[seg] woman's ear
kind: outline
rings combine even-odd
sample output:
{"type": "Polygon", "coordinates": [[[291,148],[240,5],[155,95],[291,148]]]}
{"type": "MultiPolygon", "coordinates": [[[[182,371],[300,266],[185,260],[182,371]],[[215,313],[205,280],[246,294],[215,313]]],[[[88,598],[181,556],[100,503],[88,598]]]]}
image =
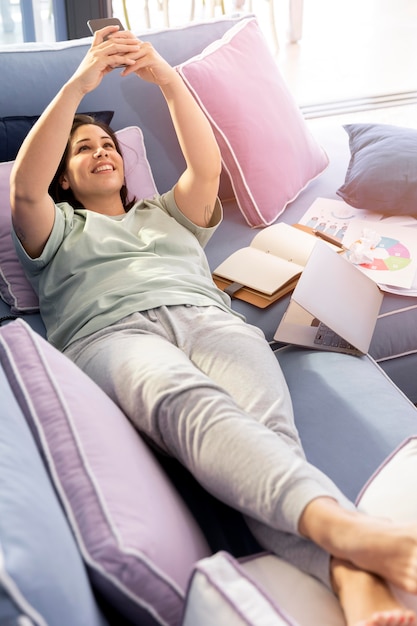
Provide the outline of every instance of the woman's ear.
{"type": "Polygon", "coordinates": [[[65,173],[61,175],[59,179],[59,183],[63,190],[68,190],[70,187],[69,182],[65,174],[65,173]]]}

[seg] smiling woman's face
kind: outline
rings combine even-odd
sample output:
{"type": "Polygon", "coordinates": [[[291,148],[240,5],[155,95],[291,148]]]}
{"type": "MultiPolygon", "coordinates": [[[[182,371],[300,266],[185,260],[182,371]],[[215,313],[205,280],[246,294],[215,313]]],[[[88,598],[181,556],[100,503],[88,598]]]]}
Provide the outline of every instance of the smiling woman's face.
{"type": "Polygon", "coordinates": [[[123,159],[117,150],[113,140],[102,128],[93,124],[79,126],[71,138],[65,172],[60,178],[60,182],[63,189],[71,188],[75,196],[84,206],[88,207],[89,199],[96,200],[105,195],[107,202],[113,194],[120,199],[120,190],[124,181],[123,159]]]}

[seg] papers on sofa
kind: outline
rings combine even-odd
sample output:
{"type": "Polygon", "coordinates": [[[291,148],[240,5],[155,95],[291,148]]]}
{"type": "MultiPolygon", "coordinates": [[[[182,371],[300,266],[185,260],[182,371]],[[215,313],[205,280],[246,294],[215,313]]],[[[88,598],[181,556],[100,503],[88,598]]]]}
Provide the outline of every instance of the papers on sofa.
{"type": "Polygon", "coordinates": [[[319,196],[311,205],[301,218],[299,223],[337,238],[342,242],[349,224],[356,220],[360,220],[372,223],[381,222],[385,224],[389,224],[395,226],[412,226],[417,227],[417,219],[411,216],[404,216],[398,215],[386,217],[382,214],[352,207],[344,201],[320,197],[319,196]]]}
{"type": "Polygon", "coordinates": [[[278,223],[264,229],[255,236],[250,245],[234,252],[213,271],[213,278],[218,287],[232,296],[249,302],[263,308],[293,290],[313,249],[318,242],[318,238],[307,232],[284,223],[278,223]]]}
{"type": "Polygon", "coordinates": [[[361,271],[383,288],[385,286],[398,287],[405,291],[412,288],[415,279],[417,267],[417,233],[416,229],[382,221],[371,223],[360,220],[353,220],[349,225],[343,238],[343,246],[347,248],[346,257],[358,266],[361,271]]]}
{"type": "Polygon", "coordinates": [[[415,217],[397,215],[388,217],[381,214],[354,208],[343,201],[319,197],[312,204],[300,220],[300,224],[313,228],[325,234],[336,238],[345,248],[351,248],[358,242],[362,240],[354,249],[354,253],[350,260],[375,281],[384,291],[409,296],[417,296],[417,221],[415,217]],[[376,240],[376,250],[372,250],[372,245],[367,246],[364,239],[371,241],[376,240]],[[375,261],[377,266],[372,270],[370,266],[375,261]],[[388,265],[384,268],[384,256],[388,265]],[[409,258],[405,250],[401,245],[408,249],[409,258]],[[394,242],[399,242],[396,249],[394,242]]]}
{"type": "Polygon", "coordinates": [[[345,233],[351,221],[355,219],[359,219],[374,222],[379,221],[382,217],[382,215],[363,210],[353,208],[344,201],[318,197],[312,204],[300,220],[300,223],[306,226],[337,238],[342,242],[345,233]]]}

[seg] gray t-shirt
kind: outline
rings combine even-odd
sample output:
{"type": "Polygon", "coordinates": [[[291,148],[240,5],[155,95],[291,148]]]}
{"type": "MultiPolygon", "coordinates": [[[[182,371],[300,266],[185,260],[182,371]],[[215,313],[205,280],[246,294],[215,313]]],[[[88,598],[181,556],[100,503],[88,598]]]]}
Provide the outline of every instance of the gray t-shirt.
{"type": "Polygon", "coordinates": [[[218,201],[212,219],[213,226],[206,228],[196,226],[178,210],[172,190],[163,195],[139,202],[126,215],[111,217],[87,210],[74,209],[67,203],[57,204],[53,229],[41,256],[35,259],[30,258],[14,234],[17,252],[32,285],[39,296],[41,314],[45,324],[49,341],[61,350],[71,342],[103,328],[134,312],[165,306],[189,304],[200,306],[215,305],[230,312],[230,298],[215,286],[203,247],[222,220],[222,208],[218,201]]]}

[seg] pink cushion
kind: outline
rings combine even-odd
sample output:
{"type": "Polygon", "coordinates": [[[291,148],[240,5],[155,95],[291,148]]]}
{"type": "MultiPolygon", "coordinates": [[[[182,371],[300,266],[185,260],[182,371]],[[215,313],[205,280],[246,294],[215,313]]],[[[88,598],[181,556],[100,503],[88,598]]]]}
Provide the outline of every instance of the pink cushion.
{"type": "MultiPolygon", "coordinates": [[[[39,310],[38,298],[26,277],[16,254],[10,232],[11,228],[10,205],[10,186],[9,181],[13,162],[0,163],[0,296],[11,308],[11,313],[28,313],[39,310]]],[[[147,160],[142,131],[137,127],[131,126],[116,132],[125,161],[125,176],[130,198],[136,197],[138,199],[152,197],[157,191],[150,167],[147,160]]]]}
{"type": "Polygon", "coordinates": [[[34,434],[94,585],[128,619],[137,624],[179,624],[188,578],[195,562],[210,554],[206,541],[195,521],[150,451],[126,417],[101,389],[67,358],[30,329],[24,321],[20,319],[0,328],[0,361],[16,398],[34,434]]]}
{"type": "Polygon", "coordinates": [[[235,195],[241,211],[250,226],[257,227],[271,224],[297,196],[309,182],[320,174],[328,165],[327,155],[310,133],[299,109],[289,91],[269,50],[256,20],[249,18],[238,23],[225,34],[223,38],[207,47],[202,53],[178,66],[178,71],[209,118],[221,150],[224,167],[230,177],[235,195]]]}

